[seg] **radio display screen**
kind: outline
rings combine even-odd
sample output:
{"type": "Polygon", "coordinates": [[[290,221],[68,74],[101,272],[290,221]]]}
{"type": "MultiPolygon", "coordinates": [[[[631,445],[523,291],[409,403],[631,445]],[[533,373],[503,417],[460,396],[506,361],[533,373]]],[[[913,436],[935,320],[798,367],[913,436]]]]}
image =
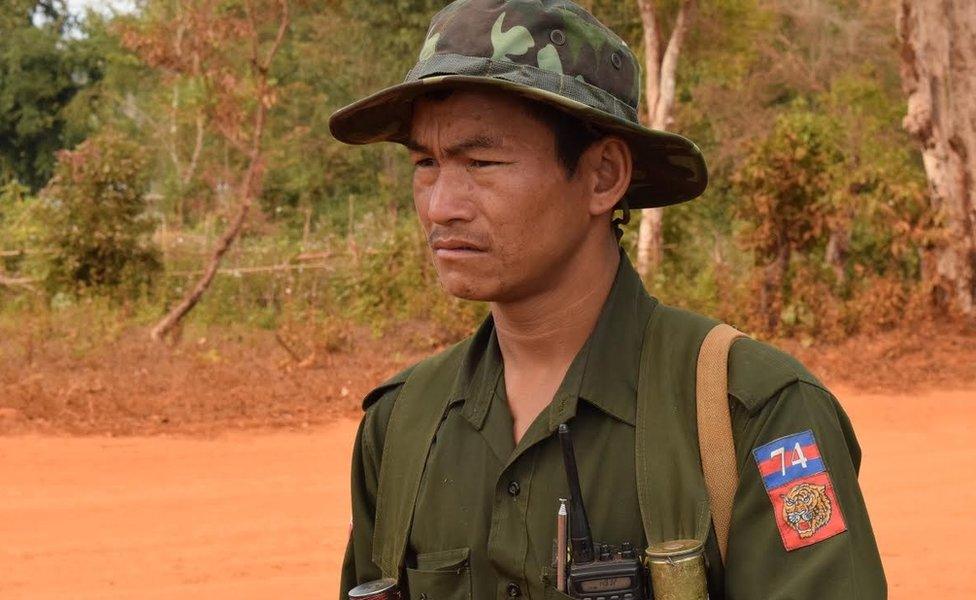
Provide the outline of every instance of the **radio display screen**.
{"type": "Polygon", "coordinates": [[[632,587],[632,581],[630,577],[612,577],[610,578],[604,578],[579,581],[578,584],[580,591],[587,592],[595,592],[619,590],[624,589],[628,589],[632,587]]]}

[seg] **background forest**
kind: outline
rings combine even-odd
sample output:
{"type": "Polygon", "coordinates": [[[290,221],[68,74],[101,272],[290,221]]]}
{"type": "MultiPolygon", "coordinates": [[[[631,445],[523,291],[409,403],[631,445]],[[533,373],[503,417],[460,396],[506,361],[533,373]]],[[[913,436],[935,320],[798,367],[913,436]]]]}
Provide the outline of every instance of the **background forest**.
{"type": "MultiPolygon", "coordinates": [[[[440,291],[411,202],[411,166],[403,149],[390,145],[343,147],[328,135],[329,114],[352,100],[401,80],[418,55],[429,19],[446,0],[0,0],[0,482],[0,538],[3,542],[0,598],[318,598],[336,588],[349,528],[349,466],[367,393],[386,378],[470,332],[488,308],[454,300],[440,291]]],[[[959,457],[976,455],[976,97],[976,0],[578,0],[626,39],[645,68],[644,121],[691,137],[704,151],[712,178],[703,198],[643,217],[635,211],[622,242],[654,294],[666,302],[716,316],[791,353],[836,394],[864,452],[859,475],[893,599],[972,597],[975,484],[957,473],[959,457]]]]}
{"type": "MultiPolygon", "coordinates": [[[[349,148],[331,139],[327,117],[348,102],[401,79],[415,60],[430,16],[446,2],[431,0],[142,0],[131,12],[70,14],[61,0],[3,0],[0,42],[0,313],[9,322],[31,314],[152,326],[212,277],[187,323],[271,329],[288,348],[305,342],[341,347],[353,328],[366,326],[379,333],[406,321],[420,323],[445,342],[465,334],[485,312],[485,306],[454,301],[440,291],[412,210],[409,166],[402,149],[389,145],[349,148]]],[[[952,309],[933,277],[932,252],[942,243],[939,214],[931,208],[921,154],[902,126],[905,110],[894,2],[882,0],[699,0],[689,13],[668,126],[700,144],[710,165],[711,183],[703,198],[664,211],[662,257],[646,277],[650,291],[664,301],[714,315],[760,336],[832,339],[893,327],[952,309]]],[[[643,57],[646,37],[637,0],[583,2],[643,57]]],[[[663,0],[653,4],[664,42],[685,2],[663,0]]],[[[622,241],[636,258],[637,218],[622,241]]]]}

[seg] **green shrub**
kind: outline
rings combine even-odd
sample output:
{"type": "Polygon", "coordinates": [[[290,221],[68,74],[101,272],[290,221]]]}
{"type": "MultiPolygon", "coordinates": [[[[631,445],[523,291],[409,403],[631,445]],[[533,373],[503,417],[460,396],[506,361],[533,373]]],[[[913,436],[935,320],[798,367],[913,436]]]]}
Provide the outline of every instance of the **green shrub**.
{"type": "Polygon", "coordinates": [[[866,116],[851,109],[848,115],[826,103],[826,109],[812,110],[801,104],[778,117],[770,133],[754,145],[732,181],[739,198],[738,216],[744,226],[737,237],[754,261],[749,277],[748,322],[753,329],[781,335],[820,335],[830,338],[896,324],[921,291],[921,253],[931,221],[926,215],[924,182],[894,139],[885,139],[866,116]],[[854,124],[861,128],[857,135],[850,135],[854,124]]]}
{"type": "Polygon", "coordinates": [[[38,208],[37,200],[29,194],[29,188],[14,180],[0,186],[0,249],[6,252],[0,259],[0,272],[15,276],[35,278],[42,275],[44,267],[43,254],[44,232],[43,219],[38,208]]]}
{"type": "Polygon", "coordinates": [[[41,194],[49,219],[47,244],[51,250],[47,280],[50,291],[79,292],[86,289],[104,290],[131,297],[150,286],[161,267],[157,249],[150,239],[155,223],[147,214],[146,195],[149,173],[146,154],[140,146],[109,129],[80,144],[74,151],[60,151],[54,177],[41,194]]]}
{"type": "Polygon", "coordinates": [[[384,324],[392,321],[415,320],[429,321],[441,329],[447,338],[456,338],[467,334],[485,314],[485,305],[459,300],[449,295],[440,288],[435,268],[427,251],[426,239],[412,214],[405,219],[401,218],[390,224],[371,216],[361,231],[370,244],[357,251],[343,274],[332,283],[339,305],[345,305],[354,318],[376,324],[384,324]]]}

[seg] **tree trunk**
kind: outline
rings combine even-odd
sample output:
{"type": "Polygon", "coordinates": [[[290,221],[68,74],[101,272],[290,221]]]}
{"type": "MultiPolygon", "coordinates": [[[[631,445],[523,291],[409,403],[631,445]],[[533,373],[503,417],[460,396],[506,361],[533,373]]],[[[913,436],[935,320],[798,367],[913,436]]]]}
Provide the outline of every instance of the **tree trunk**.
{"type": "Polygon", "coordinates": [[[663,208],[650,208],[642,211],[638,232],[638,242],[637,269],[642,278],[646,278],[652,271],[660,265],[663,259],[663,208]]]}
{"type": "Polygon", "coordinates": [[[901,47],[903,86],[908,95],[908,111],[902,125],[921,144],[923,161],[929,183],[932,206],[943,222],[944,234],[936,247],[935,288],[948,305],[971,318],[976,317],[976,0],[901,0],[898,24],[901,47]]]}
{"type": "Polygon", "coordinates": [[[251,53],[249,65],[256,82],[257,101],[250,131],[229,130],[224,133],[231,143],[246,139],[251,143],[246,147],[247,165],[238,187],[239,202],[236,214],[219,238],[201,277],[194,286],[172,310],[151,329],[150,336],[154,341],[160,341],[179,324],[183,317],[191,311],[209,287],[218,271],[221,261],[241,232],[254,202],[261,190],[264,168],[262,141],[268,112],[274,102],[274,94],[269,78],[271,62],[279,49],[290,22],[287,0],[280,0],[280,18],[276,35],[264,57],[260,56],[257,29],[250,1],[245,3],[251,36],[251,53]]]}
{"type": "Polygon", "coordinates": [[[844,284],[846,280],[845,270],[847,258],[849,253],[851,238],[850,233],[846,227],[836,226],[831,229],[825,252],[825,257],[826,261],[833,271],[835,276],[836,283],[840,285],[844,284]]]}
{"type": "MultiPolygon", "coordinates": [[[[645,93],[647,108],[646,122],[652,129],[666,129],[670,126],[675,96],[677,62],[688,26],[693,0],[683,0],[663,57],[661,55],[661,36],[653,0],[637,0],[642,23],[646,80],[645,93]]],[[[637,271],[644,279],[663,261],[663,208],[650,208],[642,211],[638,237],[637,271]]]]}
{"type": "MultiPolygon", "coordinates": [[[[782,310],[783,284],[784,277],[788,268],[791,255],[790,245],[783,240],[780,244],[775,258],[765,266],[763,273],[763,280],[760,292],[760,313],[763,317],[766,334],[771,334],[775,332],[779,325],[782,310]]],[[[781,240],[786,238],[781,236],[781,240]]]]}
{"type": "Polygon", "coordinates": [[[263,109],[259,109],[260,124],[255,133],[255,149],[240,187],[241,199],[236,215],[220,237],[200,278],[190,292],[161,320],[153,328],[150,333],[151,340],[158,341],[162,340],[198,302],[209,287],[218,270],[223,257],[239,235],[253,204],[256,188],[260,188],[261,170],[261,158],[259,142],[262,133],[264,117],[263,109]]]}

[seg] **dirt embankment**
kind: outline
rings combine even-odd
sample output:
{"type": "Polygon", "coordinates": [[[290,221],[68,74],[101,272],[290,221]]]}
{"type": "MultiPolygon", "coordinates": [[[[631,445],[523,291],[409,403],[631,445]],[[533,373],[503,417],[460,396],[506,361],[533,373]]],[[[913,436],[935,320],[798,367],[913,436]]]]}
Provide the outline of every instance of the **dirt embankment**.
{"type": "Polygon", "coordinates": [[[858,390],[882,393],[893,393],[927,389],[955,389],[963,387],[976,387],[976,323],[940,322],[907,323],[900,329],[872,335],[855,336],[837,344],[805,346],[793,340],[782,340],[776,344],[796,356],[815,374],[831,386],[839,385],[858,390]]]}
{"type": "MultiPolygon", "coordinates": [[[[236,429],[297,429],[324,425],[341,416],[356,416],[362,396],[387,377],[446,344],[444,336],[414,323],[379,336],[366,330],[344,332],[342,341],[331,348],[308,340],[283,339],[272,332],[238,332],[216,329],[188,333],[174,347],[149,344],[145,331],[132,327],[106,338],[92,340],[75,330],[48,332],[30,327],[0,327],[0,433],[26,432],[121,435],[171,433],[209,434],[236,429]]],[[[976,330],[957,325],[925,323],[875,336],[861,336],[833,346],[807,346],[787,340],[776,344],[795,354],[830,386],[845,385],[860,391],[904,392],[914,389],[976,387],[976,330]]]]}
{"type": "Polygon", "coordinates": [[[216,328],[189,334],[175,345],[152,344],[143,328],[128,328],[110,338],[88,339],[78,332],[51,336],[9,328],[0,332],[0,433],[49,433],[131,435],[148,434],[212,434],[228,430],[299,429],[324,425],[340,417],[357,415],[362,397],[375,385],[439,347],[440,341],[421,329],[407,328],[392,336],[378,337],[367,331],[350,332],[337,351],[316,349],[314,345],[281,338],[271,331],[251,331],[242,333],[216,328]]]}

